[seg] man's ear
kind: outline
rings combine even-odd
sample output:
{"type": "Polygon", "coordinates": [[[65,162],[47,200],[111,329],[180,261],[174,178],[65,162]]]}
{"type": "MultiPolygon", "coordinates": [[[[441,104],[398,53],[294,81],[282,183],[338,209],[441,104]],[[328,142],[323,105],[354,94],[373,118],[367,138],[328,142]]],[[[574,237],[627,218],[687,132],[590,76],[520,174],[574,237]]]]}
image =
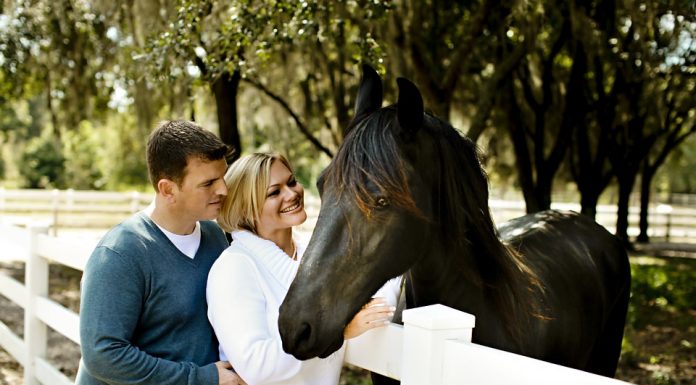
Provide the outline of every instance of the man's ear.
{"type": "Polygon", "coordinates": [[[168,203],[175,203],[175,193],[178,189],[177,185],[174,181],[167,179],[160,179],[157,184],[158,189],[158,193],[165,198],[168,203]]]}

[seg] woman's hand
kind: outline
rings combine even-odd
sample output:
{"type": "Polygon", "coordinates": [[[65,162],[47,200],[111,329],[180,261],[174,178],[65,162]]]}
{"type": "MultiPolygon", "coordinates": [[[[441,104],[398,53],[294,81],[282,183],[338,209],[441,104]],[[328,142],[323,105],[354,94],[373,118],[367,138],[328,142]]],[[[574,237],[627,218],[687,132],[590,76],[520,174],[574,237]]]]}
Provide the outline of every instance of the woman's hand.
{"type": "Polygon", "coordinates": [[[379,297],[373,299],[361,308],[361,309],[344,329],[344,339],[350,339],[358,336],[362,334],[366,331],[374,328],[384,326],[390,323],[394,313],[395,307],[389,306],[384,298],[379,297]]]}

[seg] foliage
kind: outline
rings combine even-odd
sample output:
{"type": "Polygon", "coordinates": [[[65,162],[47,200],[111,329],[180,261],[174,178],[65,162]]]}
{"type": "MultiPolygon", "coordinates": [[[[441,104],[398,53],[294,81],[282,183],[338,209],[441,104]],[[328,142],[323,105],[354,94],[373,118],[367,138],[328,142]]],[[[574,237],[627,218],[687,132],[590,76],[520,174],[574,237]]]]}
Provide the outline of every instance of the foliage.
{"type": "Polygon", "coordinates": [[[24,180],[25,187],[30,188],[65,188],[65,161],[60,144],[56,138],[49,135],[44,135],[30,139],[20,157],[19,171],[24,180]]]}
{"type": "Polygon", "coordinates": [[[688,258],[656,258],[644,256],[633,256],[631,260],[632,280],[631,298],[622,347],[622,352],[618,377],[631,382],[655,385],[685,383],[689,383],[689,378],[693,379],[693,371],[696,366],[696,347],[693,343],[696,331],[694,321],[696,314],[696,289],[693,284],[696,274],[696,260],[688,258]]]}
{"type": "Polygon", "coordinates": [[[696,174],[692,171],[696,169],[696,136],[692,136],[684,142],[685,143],[676,149],[667,161],[666,167],[662,168],[658,178],[659,180],[655,187],[656,191],[678,193],[691,193],[696,192],[696,174]]]}
{"type": "Polygon", "coordinates": [[[145,144],[147,137],[140,135],[138,131],[133,129],[136,119],[132,116],[115,116],[106,123],[105,127],[100,129],[105,132],[101,137],[100,153],[99,157],[100,161],[99,167],[104,177],[106,188],[110,190],[144,190],[149,187],[145,154],[145,144]]]}
{"type": "Polygon", "coordinates": [[[696,280],[696,261],[677,259],[669,262],[664,260],[643,258],[640,262],[631,264],[632,278],[631,311],[629,323],[635,327],[640,327],[651,320],[650,314],[656,310],[669,313],[691,310],[696,308],[696,285],[692,285],[696,280]]]}
{"type": "MultiPolygon", "coordinates": [[[[656,152],[647,148],[660,149],[670,142],[668,126],[685,134],[694,128],[694,68],[696,44],[693,4],[679,0],[655,2],[565,2],[557,0],[509,1],[475,0],[470,2],[353,0],[331,1],[241,0],[180,0],[109,2],[102,0],[5,0],[0,17],[0,131],[7,142],[19,145],[49,129],[65,139],[65,182],[91,187],[145,184],[143,141],[158,118],[195,119],[218,133],[226,129],[214,115],[228,109],[228,120],[240,120],[239,135],[246,151],[269,147],[287,153],[308,186],[342,140],[342,131],[350,118],[361,62],[372,63],[385,77],[385,101],[394,100],[396,75],[409,77],[420,86],[428,109],[454,123],[474,138],[488,139],[490,170],[501,174],[490,178],[500,184],[515,184],[537,195],[545,194],[564,177],[573,175],[582,196],[600,196],[623,166],[635,167],[645,159],[658,166],[656,152]],[[232,73],[241,77],[222,103],[214,85],[232,73]],[[94,154],[82,153],[71,139],[85,135],[94,139],[94,154]],[[573,156],[567,164],[560,161],[568,130],[573,130],[573,156]],[[529,145],[525,150],[502,136],[516,129],[522,133],[517,141],[529,145]],[[87,121],[95,132],[66,134],[82,130],[87,121]],[[203,92],[209,95],[202,104],[199,97],[203,92]],[[514,100],[520,109],[510,112],[514,100]],[[555,151],[554,139],[561,138],[555,151]]],[[[687,191],[696,188],[690,174],[672,177],[672,170],[659,174],[660,188],[687,191]]],[[[689,164],[690,152],[684,144],[669,165],[689,164]]],[[[597,202],[587,198],[589,207],[597,202]]]]}
{"type": "Polygon", "coordinates": [[[82,120],[98,118],[105,111],[112,89],[105,74],[116,48],[114,42],[106,37],[105,17],[97,12],[90,1],[74,2],[69,0],[47,1],[14,0],[6,3],[7,11],[3,16],[0,31],[0,79],[4,79],[0,88],[3,98],[14,99],[28,98],[44,94],[54,131],[58,134],[64,129],[75,129],[82,120]]]}
{"type": "Polygon", "coordinates": [[[99,134],[89,122],[83,120],[77,130],[67,132],[63,140],[63,152],[65,159],[65,185],[75,189],[87,189],[98,190],[103,188],[105,183],[98,163],[98,149],[101,147],[99,141],[99,134]]]}

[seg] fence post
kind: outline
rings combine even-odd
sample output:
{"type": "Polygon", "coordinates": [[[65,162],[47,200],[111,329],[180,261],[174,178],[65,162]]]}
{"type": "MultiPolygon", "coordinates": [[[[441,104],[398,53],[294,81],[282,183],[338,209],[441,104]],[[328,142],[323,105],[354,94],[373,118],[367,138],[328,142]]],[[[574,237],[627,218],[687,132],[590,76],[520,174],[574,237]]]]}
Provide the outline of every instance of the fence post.
{"type": "Polygon", "coordinates": [[[60,200],[60,190],[56,189],[52,189],[52,204],[53,218],[53,222],[52,235],[57,237],[57,229],[59,224],[58,219],[60,200]]]}
{"type": "Polygon", "coordinates": [[[667,204],[659,204],[656,209],[657,213],[665,216],[666,221],[665,228],[665,241],[668,242],[670,241],[671,223],[671,216],[673,209],[671,205],[667,204]]]}
{"type": "Polygon", "coordinates": [[[35,357],[40,357],[44,358],[46,355],[47,339],[47,328],[45,324],[36,317],[36,296],[48,296],[48,262],[37,254],[37,248],[38,235],[48,233],[48,227],[44,225],[30,224],[26,227],[29,234],[29,251],[27,260],[25,266],[25,285],[27,289],[27,294],[26,305],[24,311],[24,340],[26,347],[26,353],[24,371],[24,385],[39,385],[36,375],[35,357]]]}
{"type": "Polygon", "coordinates": [[[131,212],[134,213],[138,212],[140,208],[140,193],[137,191],[132,191],[130,195],[131,195],[131,212]]]}
{"type": "Polygon", "coordinates": [[[438,304],[411,309],[403,311],[404,331],[403,336],[404,340],[401,379],[402,385],[419,385],[423,384],[436,385],[442,384],[443,354],[445,341],[453,339],[471,341],[472,333],[475,323],[475,319],[473,315],[456,310],[443,305],[438,304]]]}

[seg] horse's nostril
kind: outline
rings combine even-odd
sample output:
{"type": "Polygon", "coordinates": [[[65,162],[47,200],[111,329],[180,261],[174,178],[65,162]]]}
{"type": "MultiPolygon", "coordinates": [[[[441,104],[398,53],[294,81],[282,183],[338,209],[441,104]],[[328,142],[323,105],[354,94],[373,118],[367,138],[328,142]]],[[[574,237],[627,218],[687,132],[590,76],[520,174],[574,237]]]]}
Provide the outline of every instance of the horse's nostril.
{"type": "Polygon", "coordinates": [[[299,332],[297,335],[296,346],[300,346],[304,343],[308,342],[311,336],[311,327],[307,322],[303,322],[300,327],[299,332]]]}

